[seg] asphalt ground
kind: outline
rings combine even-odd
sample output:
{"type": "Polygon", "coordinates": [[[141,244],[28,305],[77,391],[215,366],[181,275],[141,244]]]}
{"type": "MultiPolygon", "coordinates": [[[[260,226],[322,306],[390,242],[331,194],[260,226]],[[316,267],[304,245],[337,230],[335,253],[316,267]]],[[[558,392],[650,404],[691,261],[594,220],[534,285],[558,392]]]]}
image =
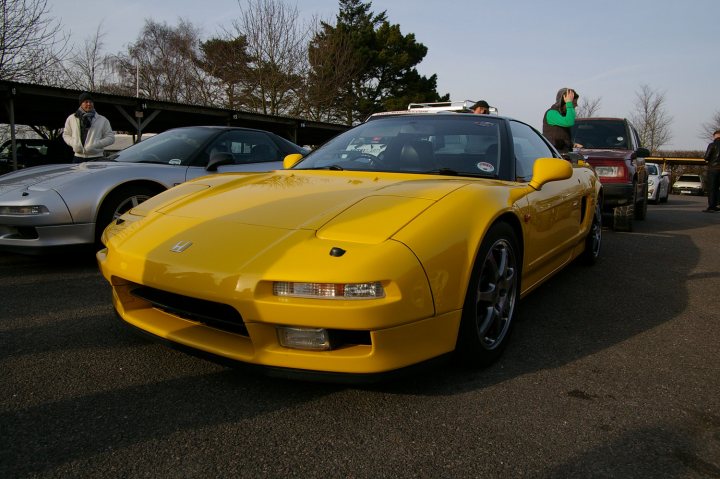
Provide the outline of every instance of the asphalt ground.
{"type": "Polygon", "coordinates": [[[720,213],[701,213],[707,199],[671,195],[668,204],[649,206],[647,220],[636,223],[632,234],[603,229],[602,260],[592,268],[573,264],[522,301],[511,341],[501,361],[484,370],[467,370],[449,362],[396,381],[369,386],[349,386],[275,379],[227,368],[148,341],[130,332],[115,315],[110,304],[110,292],[91,257],[35,258],[0,253],[0,477],[249,477],[598,478],[720,478],[720,213]]]}

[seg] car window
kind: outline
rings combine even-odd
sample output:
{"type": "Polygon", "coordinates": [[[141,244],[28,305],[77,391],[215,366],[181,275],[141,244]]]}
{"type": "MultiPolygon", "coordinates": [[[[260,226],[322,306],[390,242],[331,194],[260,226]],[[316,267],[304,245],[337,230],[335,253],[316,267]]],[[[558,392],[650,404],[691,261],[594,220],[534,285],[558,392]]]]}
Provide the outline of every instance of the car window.
{"type": "Polygon", "coordinates": [[[133,145],[107,158],[115,161],[122,162],[154,163],[187,166],[198,151],[207,141],[212,136],[218,131],[210,128],[181,128],[163,132],[133,145]]]}
{"type": "Polygon", "coordinates": [[[697,175],[681,175],[678,181],[695,182],[700,182],[700,177],[697,175]]]}
{"type": "Polygon", "coordinates": [[[541,158],[556,157],[553,151],[537,132],[527,125],[516,121],[510,121],[511,130],[513,139],[513,147],[516,165],[516,178],[528,181],[531,179],[535,160],[541,158]]]}
{"type": "Polygon", "coordinates": [[[310,154],[294,167],[299,169],[312,168],[340,169],[366,171],[386,171],[412,173],[436,173],[496,177],[503,172],[501,145],[502,122],[497,119],[454,114],[450,115],[400,115],[375,118],[338,136],[310,154]]]}
{"type": "Polygon", "coordinates": [[[646,163],[646,167],[649,175],[659,175],[659,172],[657,166],[654,164],[650,164],[646,163]]]}
{"type": "Polygon", "coordinates": [[[245,130],[234,130],[226,132],[214,139],[212,143],[205,148],[202,157],[197,160],[205,166],[210,158],[217,153],[226,153],[232,155],[234,164],[242,164],[279,161],[281,158],[281,152],[269,136],[261,132],[245,130]]]}
{"type": "Polygon", "coordinates": [[[572,129],[573,142],[582,145],[583,148],[591,149],[595,148],[622,149],[633,149],[626,126],[625,121],[621,120],[577,120],[572,129]]]}

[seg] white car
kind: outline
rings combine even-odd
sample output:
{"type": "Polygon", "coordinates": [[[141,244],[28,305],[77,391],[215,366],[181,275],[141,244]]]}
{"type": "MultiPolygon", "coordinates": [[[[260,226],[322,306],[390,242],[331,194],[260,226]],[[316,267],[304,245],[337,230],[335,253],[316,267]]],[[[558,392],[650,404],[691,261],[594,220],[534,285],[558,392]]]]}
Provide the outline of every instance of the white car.
{"type": "Polygon", "coordinates": [[[683,174],[673,185],[672,190],[673,194],[697,195],[700,196],[704,195],[705,190],[704,187],[704,182],[702,176],[698,174],[683,174]]]}
{"type": "Polygon", "coordinates": [[[670,185],[669,172],[663,171],[659,165],[655,163],[646,163],[646,167],[648,174],[648,200],[654,203],[667,203],[670,192],[670,185]]]}
{"type": "Polygon", "coordinates": [[[75,164],[56,164],[26,168],[0,176],[0,250],[31,254],[47,252],[56,247],[99,244],[100,234],[110,222],[141,202],[156,194],[194,178],[214,173],[281,170],[283,157],[290,154],[307,155],[308,151],[271,132],[238,127],[194,126],[168,130],[101,160],[75,164]]]}

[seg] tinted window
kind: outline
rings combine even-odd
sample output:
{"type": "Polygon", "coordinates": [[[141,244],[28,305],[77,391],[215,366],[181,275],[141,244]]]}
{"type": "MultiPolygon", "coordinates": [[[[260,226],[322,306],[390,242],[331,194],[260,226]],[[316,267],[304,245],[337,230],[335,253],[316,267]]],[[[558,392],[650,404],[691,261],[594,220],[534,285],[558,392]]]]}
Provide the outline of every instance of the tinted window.
{"type": "Polygon", "coordinates": [[[445,115],[406,115],[390,116],[373,119],[338,136],[310,154],[297,165],[298,169],[317,168],[376,171],[391,171],[415,173],[437,173],[495,177],[503,172],[501,141],[502,121],[498,119],[461,114],[445,115]]]}
{"type": "Polygon", "coordinates": [[[532,176],[534,161],[539,158],[549,158],[556,157],[555,153],[541,137],[537,132],[527,125],[514,121],[510,121],[516,165],[516,177],[529,181],[532,176]]]}
{"type": "Polygon", "coordinates": [[[573,141],[584,148],[633,149],[629,136],[629,132],[627,128],[624,120],[577,120],[572,129],[573,141]]]}
{"type": "Polygon", "coordinates": [[[198,160],[198,164],[206,165],[209,159],[213,154],[220,153],[227,153],[232,155],[235,164],[243,164],[250,163],[279,161],[281,158],[281,153],[278,148],[267,134],[258,131],[242,130],[231,130],[220,135],[216,138],[204,149],[203,154],[198,160]]]}
{"type": "Polygon", "coordinates": [[[654,164],[650,164],[646,163],[646,167],[649,175],[659,175],[659,172],[657,166],[654,164]]]}
{"type": "Polygon", "coordinates": [[[120,162],[136,162],[181,165],[189,165],[192,158],[210,137],[217,134],[218,130],[210,128],[180,128],[182,129],[169,130],[149,138],[131,146],[108,158],[120,162]]]}

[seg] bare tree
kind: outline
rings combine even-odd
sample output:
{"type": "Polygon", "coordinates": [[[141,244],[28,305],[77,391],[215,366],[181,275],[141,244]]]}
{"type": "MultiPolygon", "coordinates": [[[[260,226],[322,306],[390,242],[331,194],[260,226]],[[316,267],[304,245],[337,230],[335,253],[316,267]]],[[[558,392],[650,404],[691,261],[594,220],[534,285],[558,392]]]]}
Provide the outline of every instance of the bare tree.
{"type": "Polygon", "coordinates": [[[577,112],[578,117],[584,118],[595,117],[600,108],[601,97],[595,98],[586,97],[582,96],[580,100],[578,105],[577,112]]]}
{"type": "Polygon", "coordinates": [[[720,130],[720,110],[717,110],[713,116],[710,122],[703,123],[698,137],[705,141],[712,141],[714,131],[720,130]]]}
{"type": "Polygon", "coordinates": [[[103,53],[104,44],[103,39],[105,35],[102,30],[102,24],[100,22],[95,33],[92,37],[87,38],[84,42],[83,48],[73,54],[67,61],[66,73],[68,86],[78,89],[82,89],[90,91],[97,91],[102,90],[104,86],[110,83],[112,75],[112,66],[109,57],[103,53]]]}
{"type": "Polygon", "coordinates": [[[200,32],[191,22],[181,19],[177,28],[147,19],[136,43],[129,46],[126,54],[119,54],[113,58],[114,68],[120,79],[116,93],[134,95],[139,89],[139,96],[167,101],[198,104],[211,104],[215,98],[213,94],[216,89],[198,64],[197,59],[200,41],[200,32]]]}
{"type": "Polygon", "coordinates": [[[251,62],[244,83],[242,101],[249,109],[266,114],[286,114],[296,109],[298,104],[297,93],[303,85],[302,81],[306,68],[306,50],[308,30],[297,21],[300,16],[297,7],[292,7],[280,0],[249,0],[245,2],[237,1],[240,8],[240,17],[232,23],[235,32],[231,33],[232,38],[245,37],[247,44],[246,50],[251,62]],[[247,7],[243,8],[242,3],[247,3],[247,7]]]}
{"type": "Polygon", "coordinates": [[[68,37],[62,34],[60,24],[51,17],[46,0],[0,0],[0,10],[2,14],[0,21],[0,79],[47,84],[56,84],[57,68],[67,53],[68,37]]]}
{"type": "Polygon", "coordinates": [[[631,114],[631,118],[641,138],[641,143],[652,152],[657,152],[660,148],[671,140],[672,136],[669,128],[673,118],[665,111],[665,98],[664,93],[655,91],[648,85],[642,85],[636,94],[635,111],[631,114]]]}

